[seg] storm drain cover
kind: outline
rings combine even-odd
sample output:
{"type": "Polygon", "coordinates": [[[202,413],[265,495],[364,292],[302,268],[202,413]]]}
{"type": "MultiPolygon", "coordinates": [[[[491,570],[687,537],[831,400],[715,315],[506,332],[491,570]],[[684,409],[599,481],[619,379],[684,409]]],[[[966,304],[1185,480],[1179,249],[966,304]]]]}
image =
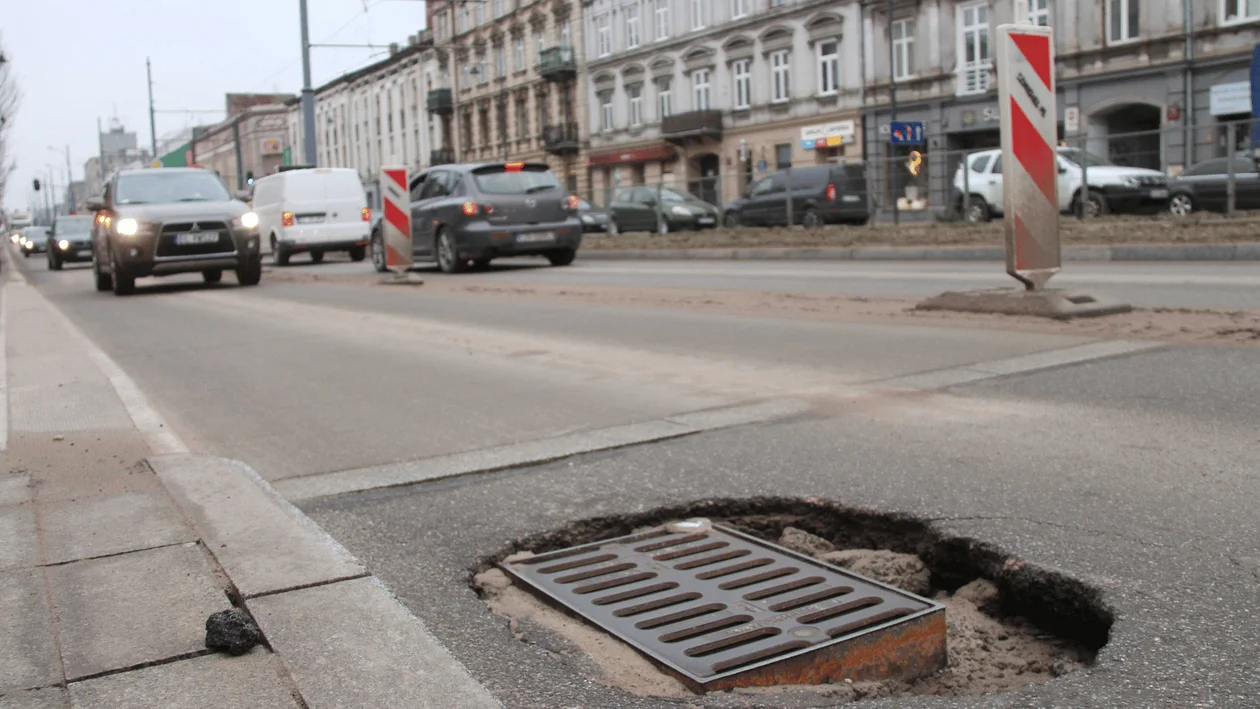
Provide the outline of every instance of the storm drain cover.
{"type": "Polygon", "coordinates": [[[692,520],[626,536],[505,562],[501,566],[531,590],[624,641],[696,691],[783,684],[814,684],[844,680],[909,679],[934,672],[946,664],[944,606],[706,520],[692,520]]]}

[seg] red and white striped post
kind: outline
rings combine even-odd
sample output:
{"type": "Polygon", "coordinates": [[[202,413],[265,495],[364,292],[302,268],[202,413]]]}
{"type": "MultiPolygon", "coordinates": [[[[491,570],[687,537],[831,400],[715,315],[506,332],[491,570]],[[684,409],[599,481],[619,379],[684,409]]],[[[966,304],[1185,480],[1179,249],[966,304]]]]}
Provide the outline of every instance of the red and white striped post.
{"type": "Polygon", "coordinates": [[[412,265],[412,231],[407,169],[403,167],[382,167],[380,181],[383,207],[382,232],[387,267],[399,274],[405,273],[412,265]]]}
{"type": "Polygon", "coordinates": [[[1057,134],[1054,46],[1051,28],[1021,23],[1001,25],[997,30],[997,62],[1004,182],[1003,193],[1006,239],[1007,272],[1031,290],[1040,290],[1061,265],[1057,188],[1058,168],[1056,144],[1057,134]]]}

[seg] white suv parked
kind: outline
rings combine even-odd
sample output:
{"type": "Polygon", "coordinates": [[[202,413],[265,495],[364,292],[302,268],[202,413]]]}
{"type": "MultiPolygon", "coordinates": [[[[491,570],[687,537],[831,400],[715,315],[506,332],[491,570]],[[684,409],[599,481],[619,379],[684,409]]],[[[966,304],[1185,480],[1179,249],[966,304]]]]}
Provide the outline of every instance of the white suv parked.
{"type": "MultiPolygon", "coordinates": [[[[1166,177],[1160,172],[1144,168],[1118,166],[1101,157],[1076,148],[1060,147],[1057,156],[1058,168],[1057,189],[1058,205],[1061,212],[1080,212],[1083,182],[1081,163],[1084,162],[1090,190],[1085,208],[1090,217],[1110,212],[1157,212],[1166,208],[1169,196],[1166,177]]],[[[1002,150],[995,149],[968,154],[954,176],[955,208],[961,213],[963,208],[964,164],[969,168],[966,181],[970,196],[965,219],[973,222],[986,221],[1003,213],[1002,150]]]]}

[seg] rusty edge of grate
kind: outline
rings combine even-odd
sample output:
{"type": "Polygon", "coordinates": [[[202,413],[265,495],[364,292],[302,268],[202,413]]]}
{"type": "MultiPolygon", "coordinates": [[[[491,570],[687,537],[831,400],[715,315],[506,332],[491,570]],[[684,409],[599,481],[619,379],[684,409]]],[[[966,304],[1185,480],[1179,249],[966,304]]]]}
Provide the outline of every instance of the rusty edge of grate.
{"type": "MultiPolygon", "coordinates": [[[[698,693],[737,687],[821,683],[843,678],[856,680],[910,678],[937,670],[945,665],[945,610],[942,604],[727,527],[713,523],[712,530],[784,558],[859,581],[923,607],[910,614],[899,614],[862,627],[851,634],[841,633],[825,641],[773,654],[764,659],[702,677],[671,661],[669,657],[585,612],[581,604],[570,603],[564,596],[541,586],[513,565],[532,567],[548,562],[561,561],[561,565],[550,565],[555,574],[566,558],[587,557],[573,565],[574,582],[586,579],[583,568],[614,562],[601,573],[588,577],[596,583],[600,577],[632,580],[634,584],[649,580],[656,574],[613,577],[609,574],[634,570],[622,564],[624,557],[614,554],[585,557],[609,545],[623,545],[679,534],[668,547],[706,541],[708,533],[689,534],[667,531],[665,526],[524,558],[500,562],[500,567],[545,601],[634,647],[641,655],[698,693]]],[[[703,549],[706,544],[695,544],[687,549],[703,549]]],[[[697,593],[695,600],[703,602],[707,598],[697,593]]],[[[608,589],[631,585],[614,583],[608,589]]],[[[739,562],[740,558],[729,558],[727,562],[739,562]]],[[[683,594],[688,588],[677,588],[683,594]]]]}

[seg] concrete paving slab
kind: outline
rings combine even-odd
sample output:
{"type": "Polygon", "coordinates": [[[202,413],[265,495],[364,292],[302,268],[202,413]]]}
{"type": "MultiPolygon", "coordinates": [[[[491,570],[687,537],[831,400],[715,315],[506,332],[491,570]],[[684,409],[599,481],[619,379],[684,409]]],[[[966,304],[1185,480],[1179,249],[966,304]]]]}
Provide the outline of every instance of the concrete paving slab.
{"type": "Polygon", "coordinates": [[[299,705],[282,678],[282,667],[273,654],[259,646],[247,655],[236,657],[216,654],[140,669],[70,684],[71,705],[76,709],[208,709],[222,707],[247,707],[251,709],[298,709],[299,705]]]}
{"type": "Polygon", "coordinates": [[[150,463],[240,593],[246,597],[361,576],[367,573],[361,564],[307,517],[281,497],[249,467],[239,462],[210,457],[185,455],[154,458],[150,463]]]}
{"type": "Polygon", "coordinates": [[[52,585],[53,605],[59,621],[60,641],[67,679],[72,680],[204,650],[204,625],[207,615],[230,606],[201,548],[193,543],[73,563],[48,569],[52,585]]]}
{"type": "Polygon", "coordinates": [[[60,687],[49,687],[46,688],[0,695],[0,709],[67,709],[70,705],[66,690],[60,687]]]}
{"type": "Polygon", "coordinates": [[[187,542],[196,541],[196,537],[184,521],[168,496],[161,489],[143,492],[128,492],[100,497],[52,503],[45,506],[42,513],[42,526],[45,536],[47,563],[53,564],[187,542]]]}
{"type": "Polygon", "coordinates": [[[31,567],[39,564],[40,556],[38,537],[35,519],[35,508],[33,504],[0,506],[0,571],[22,567],[31,567]]]}
{"type": "Polygon", "coordinates": [[[31,477],[26,473],[12,474],[0,478],[0,505],[15,505],[31,500],[33,495],[30,485],[31,477]]]}
{"type": "Polygon", "coordinates": [[[458,709],[502,706],[430,633],[423,623],[404,608],[376,578],[364,578],[248,600],[246,605],[260,625],[271,646],[283,660],[310,709],[359,709],[363,707],[407,707],[411,709],[458,709]]]}
{"type": "Polygon", "coordinates": [[[0,695],[58,683],[62,681],[52,623],[45,600],[43,571],[39,568],[0,573],[0,695]]]}

